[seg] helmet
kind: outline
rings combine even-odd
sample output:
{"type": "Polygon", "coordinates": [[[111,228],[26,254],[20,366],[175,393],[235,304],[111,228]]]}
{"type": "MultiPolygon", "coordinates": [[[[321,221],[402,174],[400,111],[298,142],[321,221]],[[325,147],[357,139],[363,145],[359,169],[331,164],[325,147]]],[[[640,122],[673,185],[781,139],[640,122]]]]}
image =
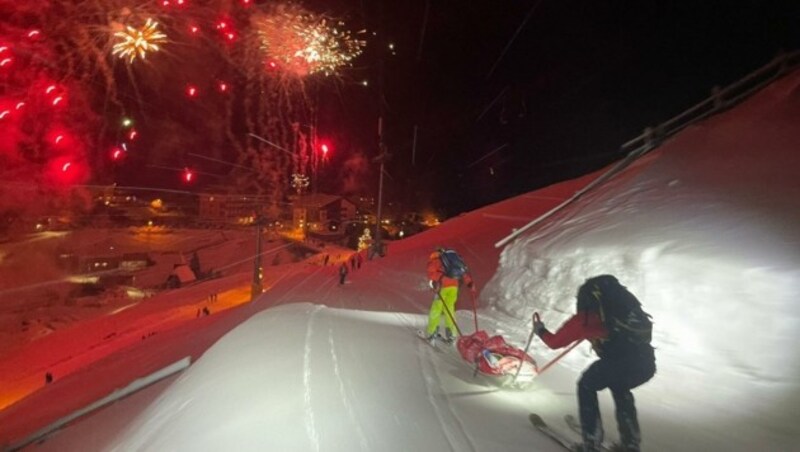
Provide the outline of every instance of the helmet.
{"type": "Polygon", "coordinates": [[[445,252],[445,247],[440,245],[435,245],[434,250],[429,257],[430,259],[439,258],[441,253],[445,252]]]}

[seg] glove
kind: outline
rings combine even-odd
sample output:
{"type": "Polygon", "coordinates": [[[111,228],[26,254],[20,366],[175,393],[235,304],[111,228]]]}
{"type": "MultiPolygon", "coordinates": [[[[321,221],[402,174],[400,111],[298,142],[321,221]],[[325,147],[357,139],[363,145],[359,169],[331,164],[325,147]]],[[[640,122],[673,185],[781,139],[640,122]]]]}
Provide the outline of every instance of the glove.
{"type": "Polygon", "coordinates": [[[438,292],[440,288],[440,283],[439,281],[429,280],[429,287],[434,291],[438,292]]]}
{"type": "Polygon", "coordinates": [[[533,330],[536,335],[540,337],[546,330],[546,328],[544,322],[540,321],[534,321],[533,326],[533,330]]]}
{"type": "Polygon", "coordinates": [[[470,281],[467,285],[467,287],[473,294],[476,293],[476,289],[475,285],[473,281],[470,281]]]}

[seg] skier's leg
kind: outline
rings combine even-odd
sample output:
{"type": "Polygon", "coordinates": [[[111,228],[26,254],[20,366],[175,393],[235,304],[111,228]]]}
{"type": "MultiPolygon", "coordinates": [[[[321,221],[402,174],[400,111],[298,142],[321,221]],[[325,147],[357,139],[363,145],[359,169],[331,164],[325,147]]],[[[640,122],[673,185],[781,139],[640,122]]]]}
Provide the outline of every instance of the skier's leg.
{"type": "Polygon", "coordinates": [[[621,443],[625,451],[636,452],[640,450],[641,436],[633,393],[628,389],[615,388],[613,386],[611,389],[615,405],[616,418],[620,435],[621,443]]]}
{"type": "Polygon", "coordinates": [[[452,338],[456,337],[456,330],[454,321],[455,309],[458,293],[458,287],[445,287],[441,289],[441,293],[445,306],[447,309],[447,313],[445,313],[445,323],[447,331],[449,331],[452,338]]]}
{"type": "Polygon", "coordinates": [[[632,360],[620,365],[617,370],[619,374],[615,382],[610,387],[614,400],[616,417],[622,446],[627,451],[640,451],[641,435],[637,413],[635,406],[635,400],[631,390],[650,380],[655,372],[655,362],[652,350],[648,350],[643,356],[636,356],[632,360]]]}
{"type": "Polygon", "coordinates": [[[429,313],[428,325],[426,331],[426,336],[430,337],[435,332],[439,325],[443,307],[441,299],[437,295],[431,305],[429,313]]]}
{"type": "Polygon", "coordinates": [[[610,366],[602,360],[598,360],[591,365],[582,375],[578,383],[578,391],[579,413],[582,429],[582,434],[584,445],[584,450],[587,452],[600,450],[604,435],[598,402],[597,391],[607,388],[612,378],[610,366]]]}

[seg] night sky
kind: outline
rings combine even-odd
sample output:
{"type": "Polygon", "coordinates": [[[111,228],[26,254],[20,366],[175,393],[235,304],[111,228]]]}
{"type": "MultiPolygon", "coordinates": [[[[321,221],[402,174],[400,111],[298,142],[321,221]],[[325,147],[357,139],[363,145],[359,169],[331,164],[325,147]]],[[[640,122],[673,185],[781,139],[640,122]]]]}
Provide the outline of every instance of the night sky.
{"type": "Polygon", "coordinates": [[[380,32],[352,71],[351,77],[370,77],[371,89],[355,95],[346,87],[322,99],[320,126],[343,136],[339,139],[374,156],[380,58],[384,57],[385,141],[393,157],[388,166],[387,190],[391,199],[413,208],[432,206],[449,216],[595,170],[621,157],[620,144],[708,97],[713,85],[725,86],[772,60],[779,52],[800,49],[800,2],[736,1],[732,2],[598,1],[439,1],[387,2],[383,5],[365,0],[337,5],[353,24],[380,32]],[[418,128],[415,162],[412,166],[412,147],[415,124],[418,128]],[[395,56],[387,50],[388,42],[395,45],[395,56]]]}
{"type": "MultiPolygon", "coordinates": [[[[708,97],[713,86],[725,86],[769,62],[781,51],[800,50],[800,1],[725,1],[713,2],[533,0],[527,1],[465,1],[307,0],[302,2],[308,9],[343,19],[349,31],[368,30],[366,52],[336,77],[309,79],[308,92],[315,102],[319,137],[333,144],[330,161],[318,172],[317,191],[375,197],[377,189],[377,118],[381,110],[384,118],[384,141],[392,156],[386,167],[386,196],[400,210],[433,209],[447,217],[598,169],[624,156],[619,145],[708,97]],[[416,152],[413,148],[415,126],[417,131],[416,152]],[[345,176],[343,168],[357,168],[345,176]]],[[[232,166],[189,155],[194,152],[227,161],[240,161],[225,139],[221,101],[203,100],[189,107],[181,86],[200,73],[244,84],[240,75],[198,53],[197,58],[183,48],[178,59],[167,54],[151,66],[136,67],[149,115],[141,115],[142,136],[137,152],[125,165],[109,165],[103,183],[208,191],[235,185],[228,174],[232,166]],[[200,176],[192,188],[184,185],[173,168],[196,167],[200,176]],[[150,70],[160,64],[173,64],[159,71],[150,70]],[[169,76],[186,74],[187,80],[169,76]]],[[[137,97],[129,88],[125,101],[131,105],[137,97]]],[[[117,123],[119,113],[114,111],[109,120],[117,123]]]]}

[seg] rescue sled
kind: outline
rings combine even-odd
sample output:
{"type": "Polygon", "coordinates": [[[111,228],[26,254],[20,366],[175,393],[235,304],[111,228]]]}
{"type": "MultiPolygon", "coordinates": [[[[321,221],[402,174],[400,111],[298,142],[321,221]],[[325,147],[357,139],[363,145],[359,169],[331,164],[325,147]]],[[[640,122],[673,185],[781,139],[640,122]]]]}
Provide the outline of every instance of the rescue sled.
{"type": "Polygon", "coordinates": [[[490,337],[486,331],[480,330],[472,334],[458,337],[457,348],[462,358],[466,361],[474,364],[477,372],[487,376],[505,379],[509,377],[515,384],[525,384],[530,382],[539,372],[536,361],[524,351],[508,344],[502,336],[498,335],[490,337]]]}
{"type": "MultiPolygon", "coordinates": [[[[477,304],[473,293],[473,312],[476,332],[469,335],[464,335],[458,325],[454,316],[445,305],[444,310],[453,322],[458,333],[457,348],[463,360],[475,365],[475,376],[478,373],[498,379],[498,383],[504,385],[509,383],[515,386],[524,386],[552,366],[578,345],[581,341],[576,341],[557,356],[540,368],[535,361],[527,352],[530,347],[534,334],[532,330],[524,350],[518,348],[508,344],[501,335],[489,336],[487,332],[478,328],[477,304]]],[[[534,311],[533,318],[534,324],[539,321],[539,314],[534,311]]]]}

